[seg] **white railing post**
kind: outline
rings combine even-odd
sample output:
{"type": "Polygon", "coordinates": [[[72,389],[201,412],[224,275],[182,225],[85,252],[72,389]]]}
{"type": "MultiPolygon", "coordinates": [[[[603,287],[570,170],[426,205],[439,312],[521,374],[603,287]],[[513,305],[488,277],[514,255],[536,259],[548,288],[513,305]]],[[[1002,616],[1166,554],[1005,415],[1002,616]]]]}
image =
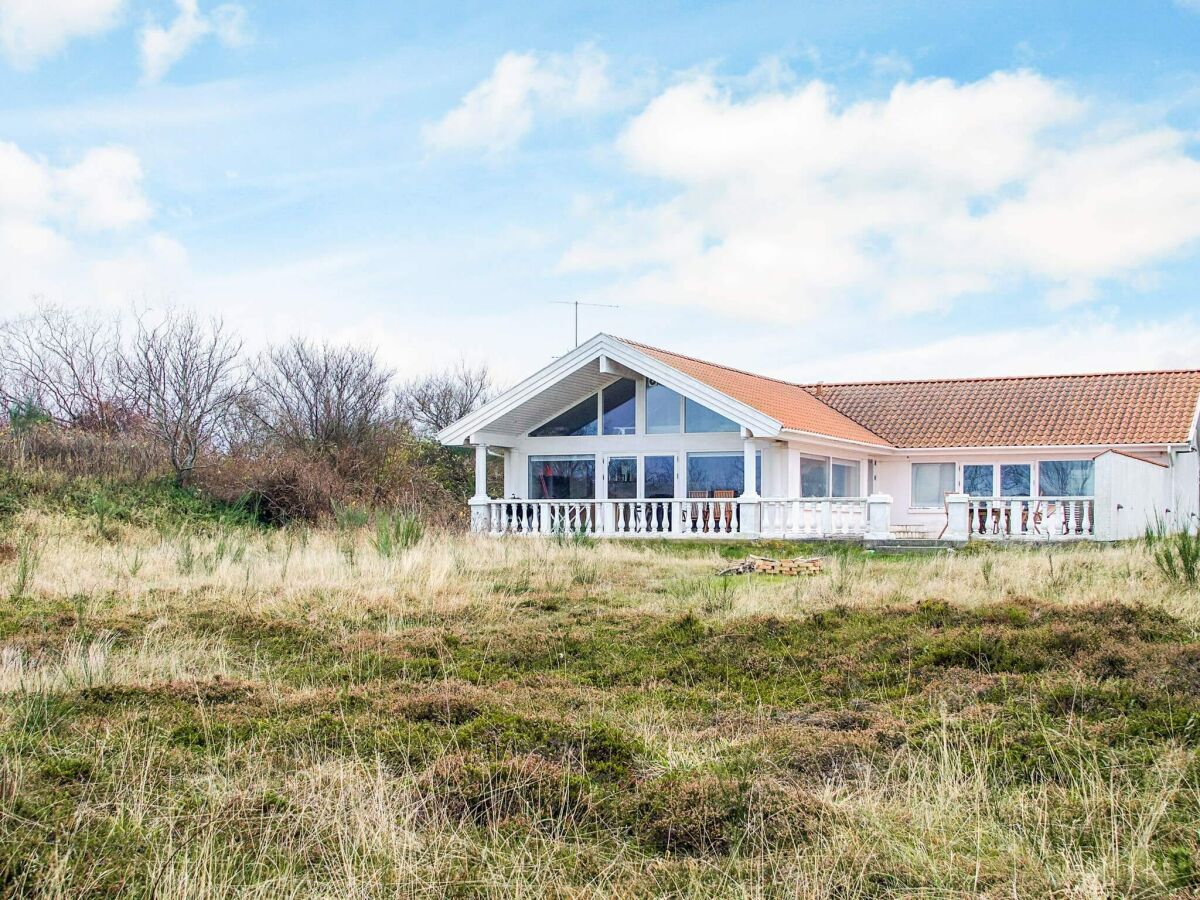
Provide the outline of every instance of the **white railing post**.
{"type": "Polygon", "coordinates": [[[865,537],[869,540],[887,540],[890,536],[891,507],[893,500],[892,496],[887,494],[873,494],[867,498],[867,531],[865,537]]]}
{"type": "Polygon", "coordinates": [[[957,541],[967,541],[970,535],[969,526],[969,514],[970,496],[966,494],[950,494],[946,496],[947,519],[947,527],[944,535],[946,539],[957,541]]]}

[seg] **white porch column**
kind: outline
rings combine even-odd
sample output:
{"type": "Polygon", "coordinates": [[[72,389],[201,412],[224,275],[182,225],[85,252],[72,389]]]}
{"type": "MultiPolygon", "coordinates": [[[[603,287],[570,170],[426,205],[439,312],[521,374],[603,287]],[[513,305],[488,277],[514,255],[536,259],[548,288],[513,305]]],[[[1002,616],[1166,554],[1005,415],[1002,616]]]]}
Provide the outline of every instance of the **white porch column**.
{"type": "Polygon", "coordinates": [[[947,519],[947,526],[944,536],[947,540],[958,541],[967,541],[970,535],[969,522],[969,495],[960,493],[946,495],[947,519]]]}
{"type": "Polygon", "coordinates": [[[744,470],[744,483],[743,492],[739,500],[740,534],[748,536],[757,536],[759,532],[760,498],[756,488],[757,452],[758,447],[755,441],[744,433],[743,438],[744,470]]]}
{"type": "Polygon", "coordinates": [[[485,532],[489,530],[489,526],[487,486],[487,444],[475,444],[475,493],[469,502],[471,514],[471,530],[475,532],[485,532]]]}
{"type": "Polygon", "coordinates": [[[887,540],[890,536],[890,520],[893,498],[886,494],[871,494],[867,499],[867,531],[864,537],[868,540],[887,540]]]}

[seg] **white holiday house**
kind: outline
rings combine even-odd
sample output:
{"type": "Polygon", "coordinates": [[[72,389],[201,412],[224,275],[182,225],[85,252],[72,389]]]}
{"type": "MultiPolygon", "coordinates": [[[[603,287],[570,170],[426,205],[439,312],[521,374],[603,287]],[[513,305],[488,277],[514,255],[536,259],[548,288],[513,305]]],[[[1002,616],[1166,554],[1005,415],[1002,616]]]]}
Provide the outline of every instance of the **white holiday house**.
{"type": "Polygon", "coordinates": [[[612,537],[934,539],[1111,540],[1134,537],[1159,520],[1174,528],[1196,528],[1200,495],[1197,441],[1200,370],[1083,375],[801,385],[762,377],[601,333],[438,434],[442,443],[476,448],[476,491],[471,503],[473,529],[494,534],[548,534],[579,530],[612,537]],[[503,497],[487,497],[486,465],[489,454],[503,458],[503,497]]]}

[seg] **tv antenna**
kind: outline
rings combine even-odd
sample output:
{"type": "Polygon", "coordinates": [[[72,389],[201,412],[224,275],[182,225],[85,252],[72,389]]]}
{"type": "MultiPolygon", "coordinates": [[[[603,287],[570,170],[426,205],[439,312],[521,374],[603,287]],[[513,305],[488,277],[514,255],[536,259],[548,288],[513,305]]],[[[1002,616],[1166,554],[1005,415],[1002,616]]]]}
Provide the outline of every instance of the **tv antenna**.
{"type": "Polygon", "coordinates": [[[615,309],[620,307],[617,305],[586,302],[576,300],[574,301],[548,301],[551,303],[562,305],[572,305],[574,308],[574,343],[575,347],[579,347],[579,310],[580,306],[600,308],[610,308],[615,309]]]}

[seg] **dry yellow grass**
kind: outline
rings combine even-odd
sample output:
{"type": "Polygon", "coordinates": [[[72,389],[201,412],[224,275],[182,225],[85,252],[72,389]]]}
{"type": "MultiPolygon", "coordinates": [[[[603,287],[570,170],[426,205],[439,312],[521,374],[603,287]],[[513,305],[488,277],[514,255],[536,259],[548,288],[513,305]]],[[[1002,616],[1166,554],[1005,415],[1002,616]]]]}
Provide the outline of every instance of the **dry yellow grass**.
{"type": "MultiPolygon", "coordinates": [[[[437,533],[388,558],[374,551],[369,532],[216,530],[165,534],[123,527],[104,538],[76,518],[23,514],[5,536],[34,533],[41,558],[0,619],[0,884],[8,895],[209,897],[544,896],[1161,896],[1196,885],[1199,793],[1196,745],[1198,595],[1165,584],[1141,546],[1060,548],[899,560],[838,553],[818,578],[720,578],[717,548],[487,539],[437,533]]],[[[21,560],[0,561],[0,589],[9,594],[21,560]]]]}

